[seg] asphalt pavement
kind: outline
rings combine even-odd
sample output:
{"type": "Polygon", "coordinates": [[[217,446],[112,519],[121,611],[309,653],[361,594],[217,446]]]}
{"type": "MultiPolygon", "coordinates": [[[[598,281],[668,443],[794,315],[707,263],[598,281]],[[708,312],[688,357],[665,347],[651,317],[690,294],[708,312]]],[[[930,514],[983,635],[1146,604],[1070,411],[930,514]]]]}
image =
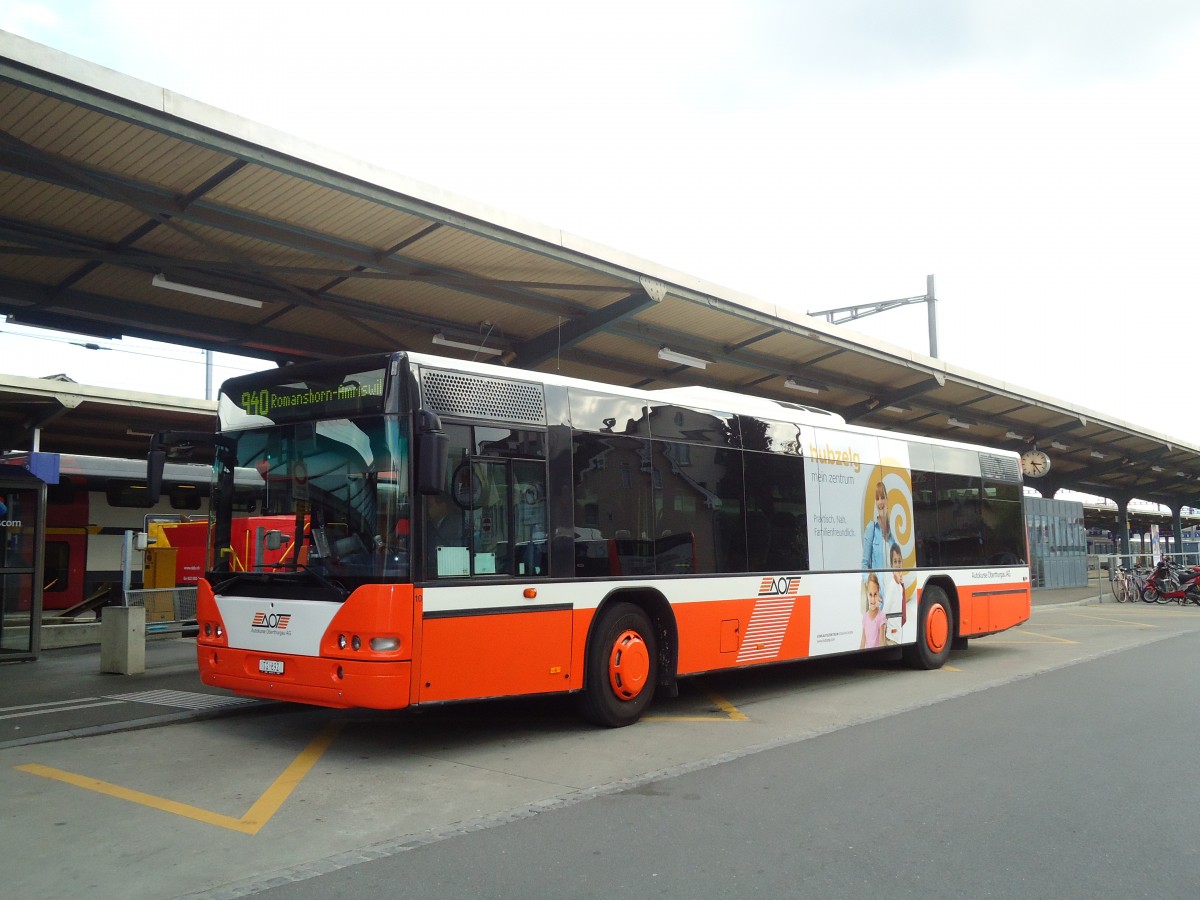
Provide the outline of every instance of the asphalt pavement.
{"type": "MultiPolygon", "coordinates": [[[[44,650],[37,661],[0,664],[0,749],[162,725],[279,706],[277,702],[246,699],[202,684],[198,677],[195,638],[173,637],[147,640],[144,674],[128,675],[101,673],[99,645],[44,650]]],[[[1034,616],[1039,609],[1113,601],[1105,581],[1078,588],[1033,590],[1034,616]]]]}

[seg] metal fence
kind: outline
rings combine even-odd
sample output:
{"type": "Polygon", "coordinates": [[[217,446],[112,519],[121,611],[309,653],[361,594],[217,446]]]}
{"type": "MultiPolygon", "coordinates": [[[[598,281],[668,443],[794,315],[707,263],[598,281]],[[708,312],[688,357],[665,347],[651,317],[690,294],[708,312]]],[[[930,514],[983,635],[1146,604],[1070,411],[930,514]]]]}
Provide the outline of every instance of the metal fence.
{"type": "Polygon", "coordinates": [[[196,607],[197,587],[176,587],[172,588],[138,589],[125,589],[124,594],[124,606],[143,606],[146,611],[146,633],[183,631],[196,625],[196,607]]]}

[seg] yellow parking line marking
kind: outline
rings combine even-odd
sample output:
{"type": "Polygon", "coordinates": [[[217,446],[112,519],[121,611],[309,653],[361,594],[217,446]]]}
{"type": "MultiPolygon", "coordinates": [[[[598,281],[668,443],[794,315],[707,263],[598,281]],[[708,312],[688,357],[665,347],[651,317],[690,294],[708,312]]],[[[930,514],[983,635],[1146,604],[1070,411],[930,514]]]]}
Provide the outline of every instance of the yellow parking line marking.
{"type": "Polygon", "coordinates": [[[1112,624],[1135,625],[1142,627],[1157,627],[1151,624],[1139,621],[1133,621],[1124,618],[1119,620],[1093,614],[1072,613],[1073,617],[1082,618],[1091,618],[1100,621],[1112,624]]]}
{"type": "Polygon", "coordinates": [[[345,722],[334,722],[324,728],[267,789],[242,817],[236,818],[89,777],[38,764],[19,765],[16,769],[41,777],[59,781],[119,799],[189,818],[207,824],[255,836],[279,809],[332,743],[344,726],[345,722]]]}
{"type": "Polygon", "coordinates": [[[718,708],[727,715],[729,719],[736,721],[748,721],[748,717],[729,702],[715,693],[709,692],[708,695],[718,708]]]}
{"type": "Polygon", "coordinates": [[[1010,641],[1006,643],[1052,643],[1077,644],[1078,641],[1062,638],[1047,634],[1030,630],[1022,629],[1022,634],[1027,634],[1046,639],[1043,641],[1010,641]]]}
{"type": "Polygon", "coordinates": [[[1071,645],[1078,644],[1078,641],[1067,639],[1032,631],[1022,629],[1022,634],[1031,635],[1042,640],[1020,640],[999,639],[992,637],[987,638],[987,646],[1025,646],[1037,644],[1066,644],[1071,645]]]}
{"type": "Polygon", "coordinates": [[[714,693],[708,691],[708,696],[712,701],[725,715],[724,717],[708,716],[688,716],[654,715],[643,716],[643,720],[705,722],[750,721],[748,717],[728,701],[714,693]]]}
{"type": "Polygon", "coordinates": [[[942,669],[953,672],[960,672],[962,671],[959,667],[943,664],[942,669]]]}

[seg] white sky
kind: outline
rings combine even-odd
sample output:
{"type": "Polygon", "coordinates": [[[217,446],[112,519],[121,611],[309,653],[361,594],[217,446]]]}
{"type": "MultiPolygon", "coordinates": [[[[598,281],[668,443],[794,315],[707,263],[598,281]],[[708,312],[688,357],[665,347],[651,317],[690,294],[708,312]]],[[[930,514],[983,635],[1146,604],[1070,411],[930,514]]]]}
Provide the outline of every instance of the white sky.
{"type": "MultiPolygon", "coordinates": [[[[544,0],[331,3],[0,0],[1,28],[459,194],[802,312],[923,294],[927,273],[937,279],[940,356],[946,361],[1199,444],[1193,327],[1200,261],[1200,8],[1196,0],[730,0],[544,0]]],[[[65,372],[79,381],[204,396],[204,366],[200,351],[175,351],[189,360],[168,373],[156,357],[75,348],[70,340],[118,347],[137,342],[44,336],[33,341],[0,336],[1,367],[25,376],[65,372]]],[[[860,321],[857,330],[927,354],[926,309],[921,304],[860,321]]],[[[139,344],[140,354],[169,352],[139,344]]]]}

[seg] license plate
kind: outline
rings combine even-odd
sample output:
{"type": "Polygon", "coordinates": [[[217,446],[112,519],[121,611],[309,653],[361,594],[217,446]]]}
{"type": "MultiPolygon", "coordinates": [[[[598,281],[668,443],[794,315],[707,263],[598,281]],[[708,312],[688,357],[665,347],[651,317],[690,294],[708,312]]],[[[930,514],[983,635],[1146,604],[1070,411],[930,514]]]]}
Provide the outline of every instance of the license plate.
{"type": "Polygon", "coordinates": [[[271,675],[282,675],[284,671],[284,662],[279,660],[261,659],[259,662],[259,669],[260,673],[271,675]]]}

